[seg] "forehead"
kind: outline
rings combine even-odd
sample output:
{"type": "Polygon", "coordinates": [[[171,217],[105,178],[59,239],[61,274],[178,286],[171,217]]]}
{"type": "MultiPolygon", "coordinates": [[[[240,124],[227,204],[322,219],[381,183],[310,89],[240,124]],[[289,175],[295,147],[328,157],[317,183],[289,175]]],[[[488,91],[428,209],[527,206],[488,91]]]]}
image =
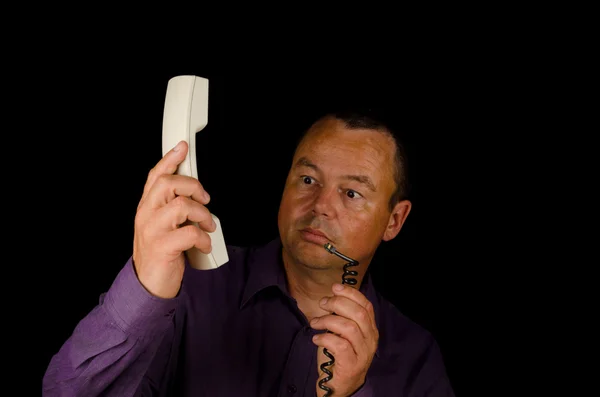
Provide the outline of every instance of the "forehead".
{"type": "Polygon", "coordinates": [[[308,132],[298,147],[293,161],[305,157],[321,166],[326,166],[332,170],[339,168],[346,172],[354,172],[368,173],[376,179],[390,178],[395,151],[394,140],[382,132],[369,129],[351,129],[346,127],[342,121],[333,119],[328,119],[319,122],[308,132]]]}
{"type": "Polygon", "coordinates": [[[297,154],[310,152],[333,151],[343,151],[354,152],[357,156],[362,154],[382,160],[389,160],[393,158],[394,152],[394,143],[392,139],[382,132],[370,129],[355,128],[351,129],[346,127],[343,121],[332,119],[327,119],[319,122],[312,127],[307,133],[298,147],[297,154]]]}

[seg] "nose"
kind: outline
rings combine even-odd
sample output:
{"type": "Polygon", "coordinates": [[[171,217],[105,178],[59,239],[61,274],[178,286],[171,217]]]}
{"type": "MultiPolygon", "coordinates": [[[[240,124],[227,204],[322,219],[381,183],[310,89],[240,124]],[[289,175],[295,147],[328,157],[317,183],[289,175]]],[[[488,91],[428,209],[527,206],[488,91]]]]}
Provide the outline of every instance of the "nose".
{"type": "Polygon", "coordinates": [[[335,210],[334,211],[335,206],[334,202],[336,197],[335,189],[331,189],[321,188],[315,198],[313,205],[313,214],[316,216],[322,216],[327,218],[331,218],[334,214],[335,210]]]}

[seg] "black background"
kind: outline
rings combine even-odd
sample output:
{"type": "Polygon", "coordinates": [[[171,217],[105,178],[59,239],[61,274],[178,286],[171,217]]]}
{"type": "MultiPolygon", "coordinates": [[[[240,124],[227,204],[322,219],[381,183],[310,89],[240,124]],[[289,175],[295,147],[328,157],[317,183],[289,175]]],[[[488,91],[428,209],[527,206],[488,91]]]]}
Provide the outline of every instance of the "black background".
{"type": "Polygon", "coordinates": [[[474,337],[487,331],[480,319],[487,306],[483,293],[491,288],[490,269],[500,257],[483,253],[489,241],[485,236],[489,223],[498,222],[492,210],[478,205],[483,194],[477,187],[481,170],[475,161],[486,157],[490,131],[498,127],[494,120],[482,122],[490,109],[481,75],[450,63],[386,61],[386,67],[340,68],[290,63],[237,67],[235,63],[215,65],[204,59],[165,61],[169,57],[148,55],[121,60],[118,56],[67,62],[39,81],[36,126],[44,132],[37,135],[34,152],[41,171],[36,183],[43,185],[43,204],[30,209],[39,218],[44,230],[35,247],[52,265],[40,266],[38,320],[45,331],[38,336],[41,348],[37,369],[40,380],[52,355],[56,353],[78,322],[97,304],[99,295],[108,289],[113,279],[131,255],[135,211],[148,171],[161,158],[161,134],[164,97],[168,78],[181,74],[194,74],[210,79],[209,125],[199,136],[198,166],[201,180],[213,199],[209,207],[220,219],[228,243],[243,245],[264,243],[275,237],[277,208],[296,139],[318,113],[341,102],[382,108],[407,135],[413,187],[413,209],[396,240],[382,245],[373,265],[375,284],[402,312],[433,333],[440,345],[457,395],[468,395],[476,365],[472,349],[490,350],[494,343],[474,347],[474,337]]]}

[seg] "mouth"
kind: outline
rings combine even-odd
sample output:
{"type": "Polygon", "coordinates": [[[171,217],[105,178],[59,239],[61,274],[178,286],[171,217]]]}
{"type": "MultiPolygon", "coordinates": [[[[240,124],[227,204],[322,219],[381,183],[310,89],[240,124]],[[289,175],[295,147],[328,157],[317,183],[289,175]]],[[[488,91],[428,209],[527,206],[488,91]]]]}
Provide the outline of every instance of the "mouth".
{"type": "Polygon", "coordinates": [[[322,245],[328,243],[329,239],[327,235],[320,231],[315,229],[310,228],[306,228],[301,230],[300,231],[302,236],[304,240],[322,245]]]}

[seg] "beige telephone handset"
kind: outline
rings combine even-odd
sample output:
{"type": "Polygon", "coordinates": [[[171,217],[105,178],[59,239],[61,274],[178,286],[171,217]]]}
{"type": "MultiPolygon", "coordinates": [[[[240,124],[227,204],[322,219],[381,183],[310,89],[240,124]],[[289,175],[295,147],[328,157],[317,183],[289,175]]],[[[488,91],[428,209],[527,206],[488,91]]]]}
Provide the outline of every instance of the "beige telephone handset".
{"type": "MultiPolygon", "coordinates": [[[[162,132],[162,148],[163,156],[179,142],[184,139],[188,144],[188,154],[176,171],[177,174],[191,176],[198,179],[196,160],[196,134],[206,126],[208,121],[208,79],[191,75],[182,75],[171,78],[168,82],[165,99],[162,132]]],[[[192,268],[204,270],[214,269],[224,264],[229,260],[221,226],[219,219],[213,214],[211,214],[217,227],[215,231],[209,234],[212,242],[212,250],[211,254],[205,254],[194,247],[185,252],[192,268]]]]}

